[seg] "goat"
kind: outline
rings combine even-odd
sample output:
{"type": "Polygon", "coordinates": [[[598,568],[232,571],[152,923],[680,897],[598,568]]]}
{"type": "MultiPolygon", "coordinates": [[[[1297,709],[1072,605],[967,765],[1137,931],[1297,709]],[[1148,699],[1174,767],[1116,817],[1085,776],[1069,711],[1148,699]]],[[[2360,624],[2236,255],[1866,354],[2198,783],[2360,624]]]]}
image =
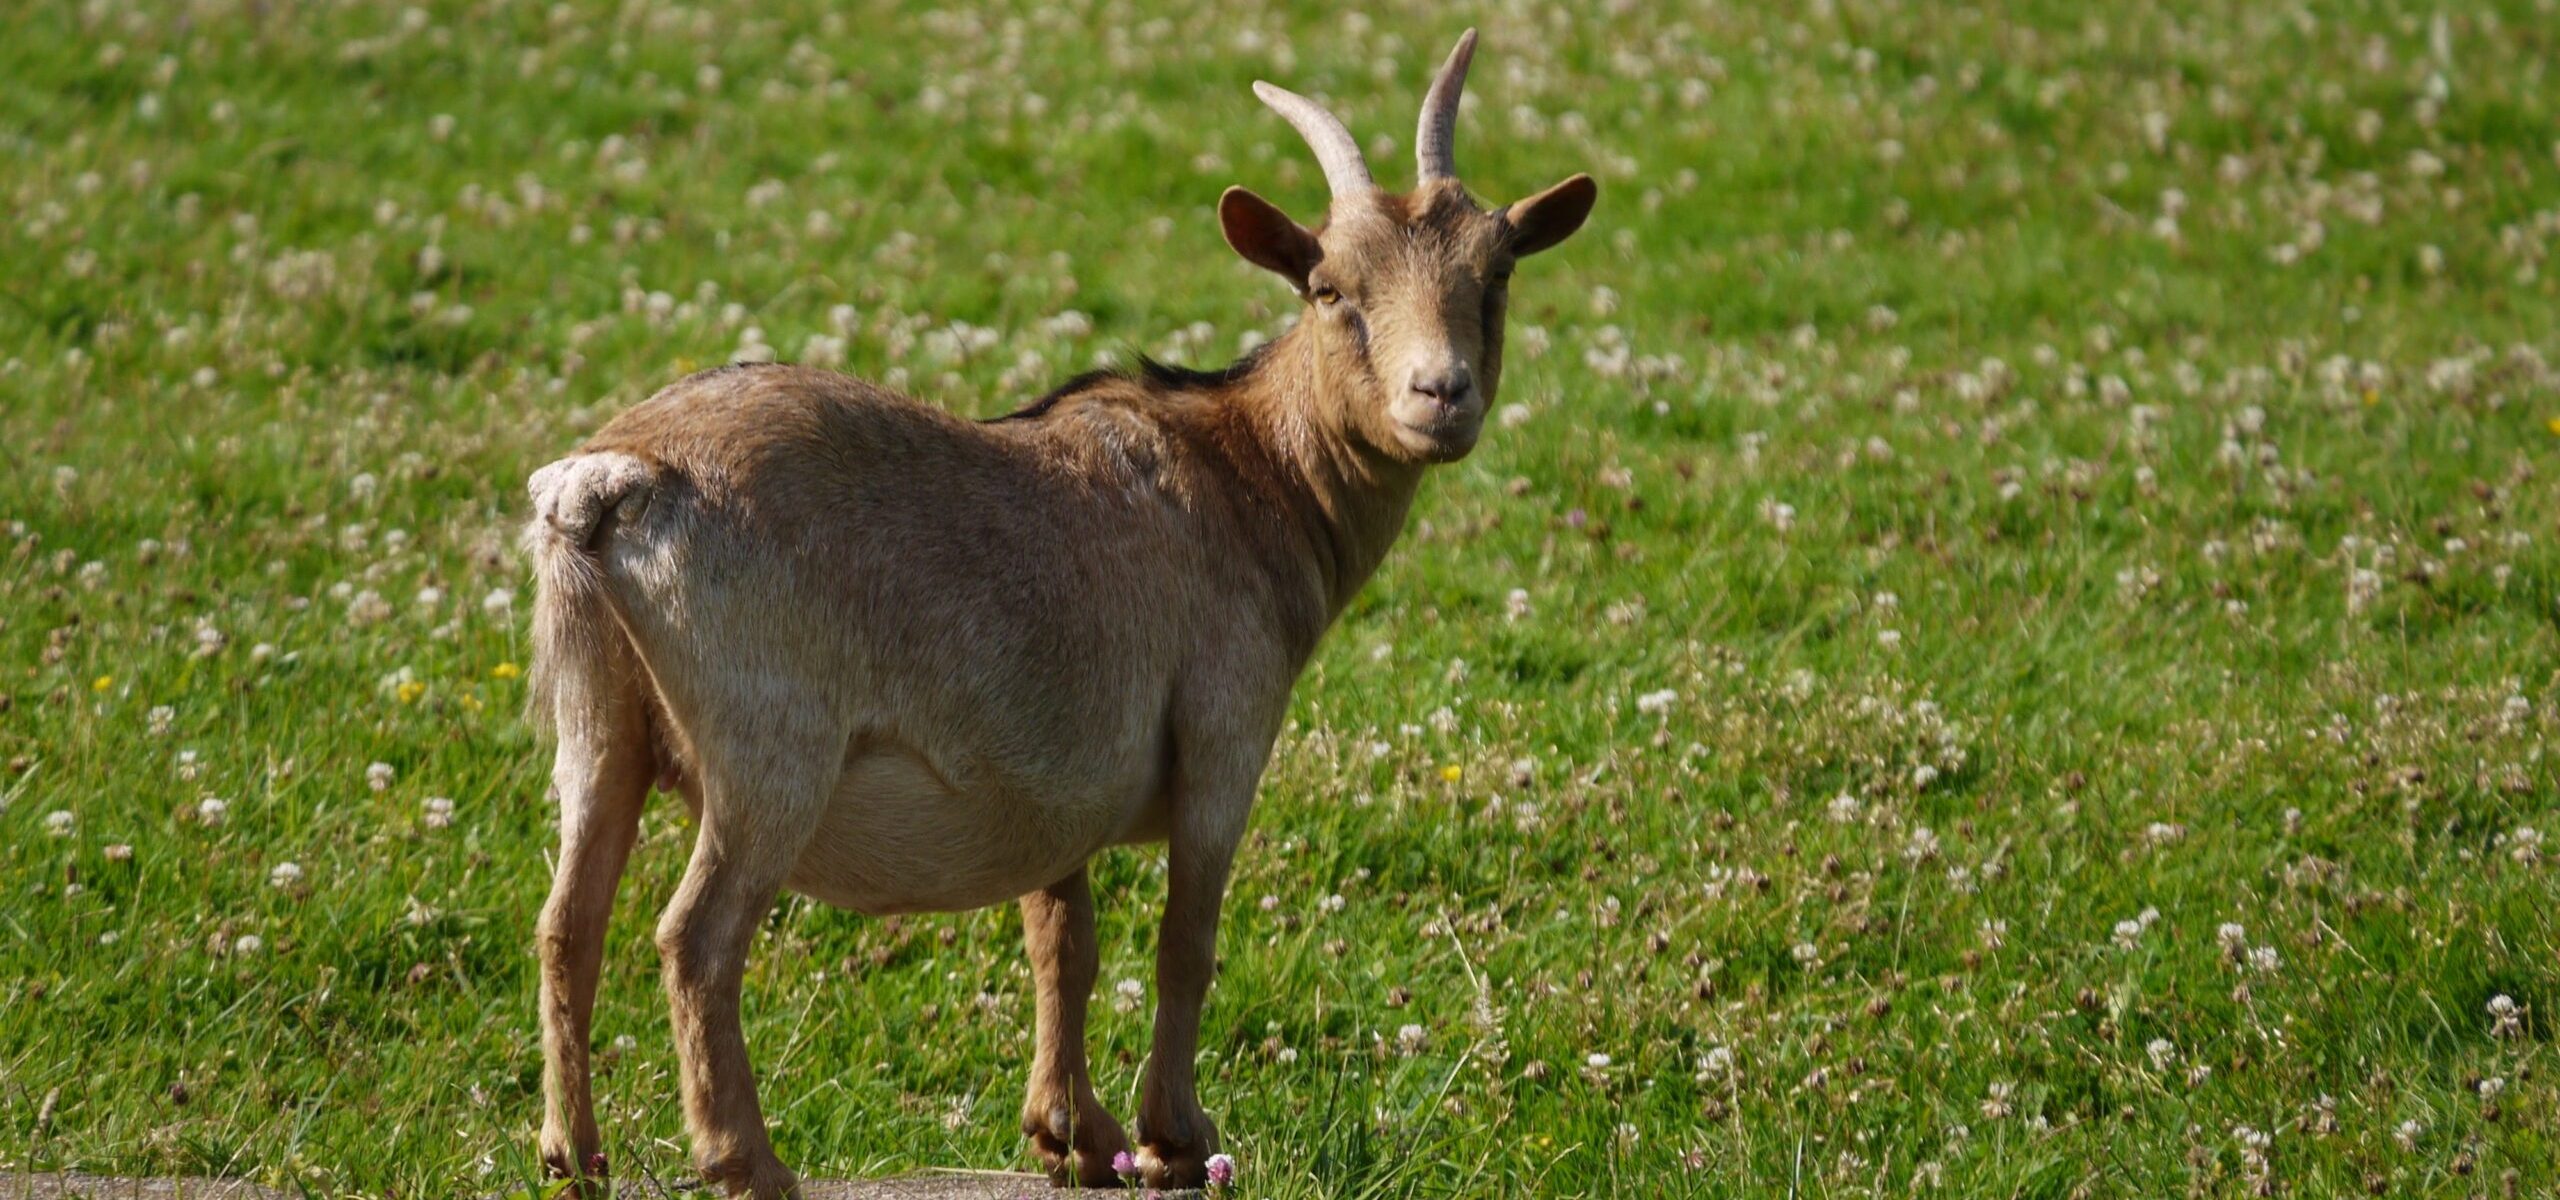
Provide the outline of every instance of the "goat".
{"type": "Polygon", "coordinates": [[[798,1189],[767,1137],[738,1015],[750,936],[784,888],[865,914],[967,910],[1018,897],[1037,986],[1036,1043],[1022,1127],[1057,1184],[1111,1186],[1132,1139],[1095,1097],[1084,1050],[1084,1015],[1099,967],[1087,861],[1110,845],[1167,842],[1168,891],[1156,955],[1158,1006],[1134,1124],[1136,1176],[1149,1187],[1199,1187],[1220,1142],[1195,1093],[1194,1056],[1228,870],[1298,674],[1399,533],[1425,468],[1469,453],[1499,384],[1506,290],[1514,262],[1577,231],[1597,198],[1584,174],[1500,209],[1480,209],[1457,181],[1451,140],[1476,34],[1467,31],[1430,84],[1418,126],[1416,190],[1394,195],[1377,186],[1343,122],[1309,99],[1258,81],[1254,90],[1311,144],[1332,193],[1326,221],[1312,231],[1247,189],[1228,188],[1217,207],[1224,238],[1241,257],[1284,278],[1305,306],[1291,328],[1224,372],[1158,367],[1084,375],[1008,417],[975,423],[841,374],[779,365],[733,366],[690,375],[612,420],[577,452],[534,473],[526,542],[535,566],[533,717],[553,731],[560,844],[552,890],[538,920],[547,1170],[601,1195],[606,1168],[592,1109],[589,1030],[609,911],[651,784],[678,793],[697,821],[689,865],[657,928],[695,1167],[731,1195],[780,1198],[798,1189]]]}

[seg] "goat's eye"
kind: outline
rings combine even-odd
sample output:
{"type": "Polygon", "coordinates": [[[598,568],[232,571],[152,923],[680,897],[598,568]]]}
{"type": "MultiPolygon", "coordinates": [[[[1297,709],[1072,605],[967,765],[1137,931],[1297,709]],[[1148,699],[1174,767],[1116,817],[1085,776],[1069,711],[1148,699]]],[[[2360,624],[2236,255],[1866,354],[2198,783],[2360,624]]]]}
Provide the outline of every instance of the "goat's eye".
{"type": "Polygon", "coordinates": [[[1340,303],[1343,298],[1339,290],[1331,286],[1319,285],[1312,290],[1312,297],[1317,303],[1328,307],[1340,303]]]}

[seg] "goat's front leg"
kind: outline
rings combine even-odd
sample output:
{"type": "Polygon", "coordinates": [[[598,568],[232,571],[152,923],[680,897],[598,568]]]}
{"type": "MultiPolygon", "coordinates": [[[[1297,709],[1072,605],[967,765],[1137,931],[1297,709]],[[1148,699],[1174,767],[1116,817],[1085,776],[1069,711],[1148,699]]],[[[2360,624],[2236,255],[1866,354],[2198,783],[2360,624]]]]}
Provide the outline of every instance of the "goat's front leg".
{"type": "Polygon", "coordinates": [[[1112,1161],[1130,1145],[1121,1127],[1095,1097],[1089,1073],[1085,1041],[1087,1006],[1100,969],[1093,904],[1086,870],[1080,867],[1072,876],[1020,898],[1026,944],[1036,983],[1036,1047],[1021,1125],[1054,1183],[1103,1188],[1119,1182],[1112,1161]]]}
{"type": "Polygon", "coordinates": [[[1217,925],[1232,858],[1253,787],[1248,779],[1237,796],[1197,797],[1213,807],[1185,813],[1177,820],[1168,846],[1168,892],[1157,954],[1158,1004],[1137,1120],[1137,1162],[1143,1183],[1154,1188],[1194,1188],[1207,1183],[1207,1161],[1218,1149],[1218,1131],[1196,1094],[1195,1063],[1202,1007],[1215,970],[1217,925]]]}

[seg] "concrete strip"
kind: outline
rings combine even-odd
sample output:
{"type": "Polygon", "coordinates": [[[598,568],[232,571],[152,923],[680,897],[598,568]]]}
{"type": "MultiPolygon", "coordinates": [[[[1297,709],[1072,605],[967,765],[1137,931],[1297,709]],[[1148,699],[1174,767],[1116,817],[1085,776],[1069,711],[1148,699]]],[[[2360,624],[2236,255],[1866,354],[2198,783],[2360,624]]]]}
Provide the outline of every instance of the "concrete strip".
{"type": "MultiPolygon", "coordinates": [[[[0,1200],[292,1200],[289,1194],[239,1180],[195,1178],[116,1178],[73,1173],[0,1176],[0,1200]]],[[[862,1181],[808,1181],[803,1184],[803,1200],[1040,1200],[1068,1194],[1053,1190],[1043,1176],[1006,1172],[932,1171],[883,1179],[862,1181]]],[[[698,1188],[676,1191],[635,1181],[623,1181],[616,1191],[629,1200],[710,1200],[710,1193],[698,1188]]],[[[1168,1200],[1198,1197],[1198,1192],[1153,1193],[1168,1200]]]]}

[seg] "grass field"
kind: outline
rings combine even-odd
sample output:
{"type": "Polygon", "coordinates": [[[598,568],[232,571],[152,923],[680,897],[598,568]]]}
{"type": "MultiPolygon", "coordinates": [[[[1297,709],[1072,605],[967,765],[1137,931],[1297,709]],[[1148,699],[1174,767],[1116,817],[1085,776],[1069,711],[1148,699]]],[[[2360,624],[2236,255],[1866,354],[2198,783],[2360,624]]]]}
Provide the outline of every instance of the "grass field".
{"type": "MultiPolygon", "coordinates": [[[[526,473],[681,371],[762,350],[884,379],[961,412],[1002,412],[1076,370],[1141,352],[1211,366],[1292,320],[1296,302],[1220,244],[1211,205],[1240,181],[1312,220],[1324,194],[1312,157],[1246,87],[1264,76],[1332,100],[1402,181],[1420,88],[1460,25],[1485,34],[1457,152],[1477,193],[1506,200],[1587,168],[1604,189],[1590,228],[1521,272],[1499,429],[1427,487],[1411,531],[1303,681],[1234,884],[1204,1039],[1203,1088],[1251,1196],[2546,1196],[2560,1177],[2560,774],[2545,747],[2560,725],[2560,13],[2549,0],[2468,5],[1508,3],[1470,14],[1399,0],[1360,16],[1151,0],[909,12],[890,4],[81,2],[0,10],[0,1167],[249,1175],[327,1196],[488,1194],[531,1184],[539,1100],[531,926],[547,877],[546,757],[521,719],[529,574],[511,545],[526,473]]],[[[806,1175],[1014,1164],[1030,995],[1011,910],[883,922],[788,901],[757,948],[746,1015],[781,1153],[806,1175]]],[[[680,1115],[649,927],[684,860],[682,806],[656,803],[623,896],[598,1021],[607,1142],[622,1173],[682,1174],[680,1115]]],[[[1098,1082],[1125,1116],[1142,1054],[1159,861],[1106,857],[1098,1082]]]]}

